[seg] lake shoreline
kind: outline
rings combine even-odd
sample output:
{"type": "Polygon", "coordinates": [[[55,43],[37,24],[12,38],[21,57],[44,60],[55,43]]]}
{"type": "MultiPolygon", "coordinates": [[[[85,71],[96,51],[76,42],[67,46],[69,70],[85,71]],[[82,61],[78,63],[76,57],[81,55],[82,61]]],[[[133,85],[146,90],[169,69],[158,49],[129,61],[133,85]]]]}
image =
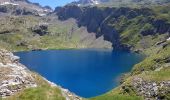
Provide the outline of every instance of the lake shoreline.
{"type": "MultiPolygon", "coordinates": [[[[116,56],[114,58],[118,55],[117,54],[120,56],[121,55],[127,55],[127,58],[131,53],[132,52],[124,51],[115,51],[111,49],[103,49],[85,48],[86,49],[82,48],[84,49],[70,49],[50,50],[34,51],[30,51],[26,52],[28,51],[20,52],[15,52],[17,53],[21,53],[21,55],[24,55],[24,53],[29,54],[27,55],[31,54],[32,56],[29,56],[37,59],[43,58],[43,57],[37,58],[33,56],[35,55],[40,55],[36,53],[41,53],[41,51],[44,55],[47,52],[51,52],[51,54],[56,54],[55,52],[58,52],[60,55],[60,53],[64,53],[65,54],[66,52],[66,55],[71,55],[67,52],[78,52],[74,54],[76,54],[75,56],[73,53],[74,57],[70,57],[70,61],[72,59],[74,61],[72,58],[74,58],[79,56],[83,53],[82,52],[86,51],[89,52],[103,52],[102,55],[106,53],[106,56],[107,54],[109,58],[110,57],[112,56],[112,51],[114,55],[116,54],[116,56]],[[127,53],[129,54],[126,54],[127,53]],[[80,55],[77,55],[78,54],[80,55]]],[[[32,68],[35,70],[32,66],[35,66],[28,63],[30,65],[25,65],[31,67],[31,69],[29,68],[31,71],[32,69],[32,68]]],[[[126,68],[129,68],[131,69],[127,69],[129,70],[125,72],[127,73],[128,72],[131,70],[132,66],[130,66],[126,68]]],[[[108,73],[114,74],[114,71],[112,68],[113,71],[109,70],[110,72],[108,73]]],[[[109,66],[115,66],[114,64],[110,64],[109,62],[109,66]]],[[[44,68],[45,66],[44,67],[41,65],[36,65],[38,69],[38,66],[40,66],[44,68]]],[[[45,57],[47,58],[45,59],[48,59],[48,55],[49,55],[48,53],[45,57]]],[[[62,57],[58,56],[57,57],[57,58],[63,59],[62,57]]],[[[47,63],[43,63],[43,65],[50,66],[45,64],[47,63]]],[[[52,65],[55,66],[62,66],[60,65],[56,64],[58,65],[52,65]]],[[[133,53],[131,54],[137,55],[139,54],[133,53]]],[[[25,56],[23,56],[25,60],[26,59],[25,56]]],[[[60,61],[59,59],[55,61],[58,61],[59,60],[60,63],[61,59],[60,61]]],[[[45,77],[44,76],[42,73],[41,76],[45,77]]],[[[47,75],[45,78],[49,80],[47,77],[47,75]]],[[[102,61],[96,61],[99,62],[104,62],[102,61]]],[[[40,64],[40,62],[37,62],[36,60],[36,62],[40,64]]],[[[50,81],[55,82],[55,81],[50,80],[50,81]]],[[[90,58],[94,60],[95,58],[94,59],[90,57],[90,58]]],[[[108,58],[105,59],[108,61],[108,58]]],[[[127,60],[126,63],[129,63],[127,60]]],[[[22,58],[21,56],[21,60],[23,60],[22,58]]],[[[79,62],[85,61],[83,60],[79,62]]],[[[119,66],[123,66],[125,65],[121,65],[119,66]]],[[[36,70],[37,73],[41,73],[39,72],[37,72],[36,70]]],[[[49,56],[51,57],[53,55],[49,56]]],[[[66,62],[69,63],[71,62],[66,62]]],[[[115,74],[114,76],[116,77],[115,74]]],[[[63,87],[66,88],[68,87],[63,87]]],[[[52,58],[54,58],[53,56],[52,58]]],[[[104,59],[103,57],[102,59],[104,59]]],[[[87,63],[83,63],[85,64],[87,63]]],[[[87,65],[83,65],[85,66],[87,65]]],[[[77,72],[79,72],[78,70],[77,72]]],[[[113,89],[112,87],[111,89],[113,89]]],[[[98,59],[98,56],[97,58],[98,59]]]]}

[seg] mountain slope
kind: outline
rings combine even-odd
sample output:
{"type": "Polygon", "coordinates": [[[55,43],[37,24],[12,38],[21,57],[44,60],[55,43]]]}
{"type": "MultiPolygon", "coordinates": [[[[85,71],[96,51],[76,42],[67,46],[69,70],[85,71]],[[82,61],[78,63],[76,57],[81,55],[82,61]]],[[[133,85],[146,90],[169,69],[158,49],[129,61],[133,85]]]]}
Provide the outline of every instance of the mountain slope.
{"type": "Polygon", "coordinates": [[[145,49],[155,44],[159,41],[162,41],[166,40],[169,36],[169,30],[168,17],[164,18],[163,18],[159,16],[166,15],[159,12],[162,10],[157,11],[153,8],[136,8],[122,7],[118,8],[96,7],[80,7],[76,6],[72,5],[74,6],[66,6],[55,12],[59,19],[62,20],[66,20],[70,18],[72,18],[76,19],[79,26],[83,26],[87,27],[88,32],[92,32],[96,33],[96,38],[103,36],[105,40],[110,41],[115,49],[145,49]],[[154,37],[158,34],[159,34],[159,36],[149,44],[145,43],[145,41],[148,41],[146,37],[154,37]],[[159,40],[159,38],[162,38],[162,40],[159,40]]]}
{"type": "Polygon", "coordinates": [[[169,9],[170,5],[163,5],[155,6],[144,8],[139,8],[121,7],[117,8],[97,7],[79,7],[74,5],[71,5],[58,9],[55,13],[60,20],[66,20],[70,18],[76,19],[79,26],[85,26],[89,32],[94,32],[97,38],[103,36],[105,40],[111,42],[114,49],[128,50],[137,52],[141,52],[147,55],[146,59],[140,63],[134,66],[133,71],[123,76],[120,86],[105,94],[97,97],[91,98],[91,100],[126,100],[124,99],[131,100],[156,99],[165,100],[169,100],[170,96],[169,91],[169,87],[170,83],[169,81],[170,73],[169,75],[170,65],[170,44],[169,37],[170,39],[169,9]]]}
{"type": "Polygon", "coordinates": [[[94,6],[105,6],[109,7],[107,6],[114,7],[128,7],[126,6],[131,7],[143,6],[158,5],[167,5],[165,4],[170,3],[170,1],[168,0],[80,0],[76,2],[74,2],[70,3],[75,5],[82,6],[91,6],[89,5],[94,6]]]}
{"type": "Polygon", "coordinates": [[[52,9],[48,7],[43,7],[38,4],[32,3],[26,0],[1,0],[0,3],[0,12],[2,13],[6,13],[21,15],[25,15],[32,14],[36,15],[43,16],[53,11],[52,10],[52,9]]]}

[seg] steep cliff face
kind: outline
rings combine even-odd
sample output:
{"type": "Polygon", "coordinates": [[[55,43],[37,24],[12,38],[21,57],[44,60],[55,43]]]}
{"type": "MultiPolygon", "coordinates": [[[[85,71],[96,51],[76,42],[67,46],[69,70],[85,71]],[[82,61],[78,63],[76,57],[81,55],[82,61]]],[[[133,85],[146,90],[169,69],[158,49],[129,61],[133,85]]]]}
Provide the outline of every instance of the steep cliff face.
{"type": "Polygon", "coordinates": [[[111,8],[103,7],[105,8],[93,7],[80,7],[73,5],[71,6],[66,6],[55,11],[54,12],[58,17],[61,20],[66,20],[70,18],[73,18],[77,20],[77,23],[79,27],[83,26],[87,27],[88,32],[92,32],[96,33],[96,38],[101,37],[99,36],[104,36],[104,39],[111,42],[113,44],[113,48],[118,49],[130,49],[136,43],[140,41],[142,37],[149,36],[147,35],[165,34],[169,34],[170,30],[170,27],[167,21],[163,19],[155,17],[157,16],[153,9],[147,8],[130,8],[126,7],[116,8],[111,8]],[[133,41],[128,39],[133,38],[133,41]]]}
{"type": "Polygon", "coordinates": [[[109,7],[107,6],[114,7],[138,7],[140,6],[145,7],[143,6],[147,7],[153,5],[165,5],[169,3],[170,3],[170,0],[78,0],[76,1],[75,1],[69,4],[70,5],[85,6],[102,6],[109,7]]]}
{"type": "Polygon", "coordinates": [[[116,45],[120,44],[118,42],[117,44],[119,36],[117,32],[110,26],[109,27],[105,21],[104,23],[105,18],[106,18],[111,14],[112,10],[111,8],[104,9],[100,9],[96,7],[88,8],[81,8],[77,6],[66,6],[66,9],[65,7],[60,9],[61,10],[58,10],[57,14],[59,19],[62,20],[66,20],[70,18],[75,18],[77,21],[77,23],[79,27],[83,26],[87,27],[87,31],[89,32],[93,32],[96,33],[96,37],[104,36],[104,39],[109,41],[112,42],[113,42],[114,47],[119,47],[116,45]]]}

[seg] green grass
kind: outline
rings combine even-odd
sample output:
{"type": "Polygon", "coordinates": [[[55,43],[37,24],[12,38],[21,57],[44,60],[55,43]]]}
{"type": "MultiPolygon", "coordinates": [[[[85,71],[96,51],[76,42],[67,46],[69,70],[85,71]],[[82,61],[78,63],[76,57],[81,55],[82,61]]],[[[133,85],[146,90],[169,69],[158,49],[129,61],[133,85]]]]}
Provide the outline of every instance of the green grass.
{"type": "Polygon", "coordinates": [[[2,100],[65,100],[65,97],[63,97],[61,92],[59,88],[50,86],[49,82],[48,84],[43,78],[42,80],[42,77],[34,73],[33,75],[38,85],[38,87],[34,88],[29,88],[22,91],[12,96],[2,100]]]}
{"type": "Polygon", "coordinates": [[[79,48],[86,47],[86,44],[84,43],[80,43],[80,38],[81,36],[77,33],[82,31],[79,28],[75,26],[75,22],[72,20],[70,20],[62,22],[56,19],[52,21],[47,21],[48,18],[41,19],[41,18],[33,16],[17,16],[19,17],[9,16],[11,17],[7,17],[0,19],[1,22],[0,27],[0,32],[9,31],[9,33],[6,33],[0,34],[0,47],[11,51],[23,51],[35,49],[60,49],[79,48]],[[35,25],[39,25],[40,21],[42,23],[49,23],[48,29],[47,32],[49,33],[43,36],[39,36],[33,32],[32,33],[31,28],[35,26],[35,25]],[[17,46],[18,43],[24,43],[24,45],[21,45],[17,46]],[[70,34],[71,31],[73,36],[68,35],[70,34]],[[72,28],[74,27],[74,29],[72,32],[72,28]]]}
{"type": "Polygon", "coordinates": [[[118,94],[114,94],[116,95],[104,95],[93,98],[89,99],[92,100],[144,100],[140,97],[134,96],[130,96],[118,94]]]}
{"type": "Polygon", "coordinates": [[[169,68],[164,68],[159,71],[152,71],[148,73],[143,73],[138,76],[140,77],[147,81],[154,81],[158,82],[165,81],[169,81],[170,79],[170,65],[169,68]]]}
{"type": "Polygon", "coordinates": [[[121,86],[118,87],[108,92],[107,93],[100,96],[95,97],[91,98],[88,99],[91,100],[143,100],[143,98],[139,96],[137,96],[131,89],[128,94],[127,92],[126,92],[122,90],[121,86]]]}
{"type": "Polygon", "coordinates": [[[138,64],[134,66],[133,70],[132,71],[133,74],[139,74],[143,71],[151,71],[155,70],[155,69],[160,67],[164,64],[165,64],[167,60],[170,56],[170,46],[168,45],[167,47],[156,53],[157,52],[152,52],[149,57],[148,56],[145,60],[138,64]]]}
{"type": "Polygon", "coordinates": [[[159,19],[163,19],[168,21],[169,23],[170,21],[170,17],[169,19],[170,13],[170,4],[166,5],[153,7],[151,7],[155,13],[156,14],[156,18],[159,19]]]}

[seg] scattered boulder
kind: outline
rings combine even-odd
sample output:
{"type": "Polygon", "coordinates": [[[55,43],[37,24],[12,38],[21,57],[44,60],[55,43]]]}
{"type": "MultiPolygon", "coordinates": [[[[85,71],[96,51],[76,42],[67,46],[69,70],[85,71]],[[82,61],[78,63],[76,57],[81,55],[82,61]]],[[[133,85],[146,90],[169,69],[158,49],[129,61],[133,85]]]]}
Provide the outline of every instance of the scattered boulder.
{"type": "Polygon", "coordinates": [[[37,25],[31,28],[31,30],[35,33],[40,35],[41,36],[46,35],[44,34],[48,34],[48,25],[43,24],[41,25],[37,25]]]}
{"type": "Polygon", "coordinates": [[[159,45],[166,42],[166,40],[162,40],[164,41],[160,41],[155,44],[155,45],[159,45]]]}
{"type": "Polygon", "coordinates": [[[133,79],[133,86],[137,92],[138,94],[138,95],[142,96],[147,100],[153,99],[158,100],[165,100],[165,95],[169,93],[170,91],[169,92],[170,88],[170,81],[164,81],[157,83],[159,82],[151,81],[149,82],[144,80],[141,78],[136,77],[136,78],[133,79]]]}

